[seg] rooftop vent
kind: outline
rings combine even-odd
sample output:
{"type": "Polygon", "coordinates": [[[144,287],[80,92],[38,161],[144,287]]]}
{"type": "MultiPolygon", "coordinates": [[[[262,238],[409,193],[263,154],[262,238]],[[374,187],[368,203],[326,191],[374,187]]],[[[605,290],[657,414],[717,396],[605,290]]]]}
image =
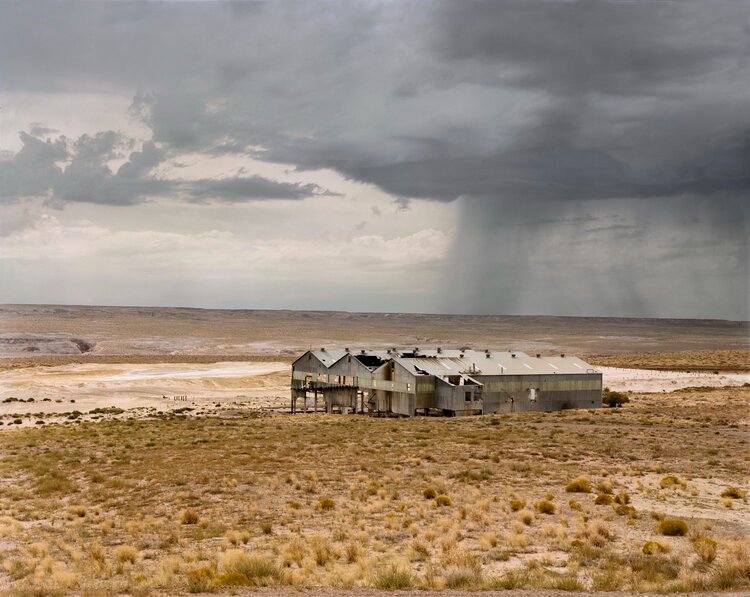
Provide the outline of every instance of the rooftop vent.
{"type": "Polygon", "coordinates": [[[537,353],[536,356],[537,358],[541,358],[541,354],[537,353]]]}
{"type": "Polygon", "coordinates": [[[515,353],[511,353],[511,356],[512,358],[516,358],[516,354],[515,353]]]}
{"type": "Polygon", "coordinates": [[[563,352],[561,355],[561,358],[565,358],[565,354],[563,352]]]}
{"type": "Polygon", "coordinates": [[[350,348],[348,347],[346,347],[345,350],[345,352],[348,352],[346,353],[350,352],[350,348]]]}
{"type": "Polygon", "coordinates": [[[325,352],[326,351],[325,347],[321,347],[321,352],[325,352]]]}
{"type": "Polygon", "coordinates": [[[442,353],[442,349],[441,347],[437,347],[437,352],[438,354],[442,353]]]}
{"type": "Polygon", "coordinates": [[[491,358],[491,354],[489,350],[486,350],[485,352],[486,358],[491,358]]]}
{"type": "Polygon", "coordinates": [[[360,353],[362,354],[366,354],[366,353],[365,349],[361,349],[360,353]]]}

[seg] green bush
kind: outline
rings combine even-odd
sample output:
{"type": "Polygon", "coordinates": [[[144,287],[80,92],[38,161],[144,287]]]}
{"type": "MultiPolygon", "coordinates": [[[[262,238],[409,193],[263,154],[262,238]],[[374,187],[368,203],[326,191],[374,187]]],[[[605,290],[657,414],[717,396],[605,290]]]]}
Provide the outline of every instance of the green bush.
{"type": "Polygon", "coordinates": [[[659,525],[659,533],[666,536],[683,536],[687,534],[688,530],[688,526],[685,521],[678,519],[663,519],[659,525]]]}
{"type": "Polygon", "coordinates": [[[607,406],[611,408],[620,407],[624,404],[631,402],[628,396],[622,392],[610,391],[609,388],[604,388],[602,399],[603,405],[607,406]]]}

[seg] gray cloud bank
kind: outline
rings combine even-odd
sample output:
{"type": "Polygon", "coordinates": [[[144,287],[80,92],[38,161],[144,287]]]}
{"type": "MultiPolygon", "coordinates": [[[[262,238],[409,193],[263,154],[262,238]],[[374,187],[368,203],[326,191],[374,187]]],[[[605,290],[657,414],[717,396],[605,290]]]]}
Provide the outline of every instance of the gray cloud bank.
{"type": "Polygon", "coordinates": [[[151,171],[167,156],[189,151],[244,154],[305,169],[331,168],[355,180],[369,182],[398,197],[403,206],[411,199],[462,202],[454,249],[444,268],[446,311],[664,316],[714,316],[748,320],[748,232],[750,185],[750,18],[742,2],[523,2],[102,3],[3,3],[0,7],[0,73],[5,91],[44,93],[114,90],[133,94],[132,110],[150,127],[154,137],[113,173],[105,166],[122,141],[112,131],[71,141],[23,134],[24,148],[0,166],[0,194],[9,199],[50,192],[57,200],[133,204],[154,196],[179,196],[190,201],[309,197],[324,192],[314,185],[279,183],[257,177],[178,184],[153,178],[151,171]]]}

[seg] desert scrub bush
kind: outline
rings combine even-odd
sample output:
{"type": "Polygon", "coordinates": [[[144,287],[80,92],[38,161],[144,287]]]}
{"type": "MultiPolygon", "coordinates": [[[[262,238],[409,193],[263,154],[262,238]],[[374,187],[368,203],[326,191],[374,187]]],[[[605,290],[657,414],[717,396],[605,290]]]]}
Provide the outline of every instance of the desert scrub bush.
{"type": "Polygon", "coordinates": [[[324,497],[317,502],[316,509],[322,511],[329,511],[335,509],[335,502],[332,498],[324,497]]]}
{"type": "Polygon", "coordinates": [[[261,530],[261,532],[265,535],[269,535],[273,534],[273,525],[271,521],[263,521],[260,526],[261,530]]]}
{"type": "Polygon", "coordinates": [[[652,540],[645,543],[642,548],[642,553],[646,555],[654,555],[666,553],[670,551],[668,547],[663,544],[652,540]]]}
{"type": "Polygon", "coordinates": [[[524,500],[516,498],[514,498],[510,500],[509,504],[512,511],[516,512],[525,508],[526,504],[524,500]]]}
{"type": "Polygon", "coordinates": [[[688,530],[688,526],[685,521],[678,519],[663,519],[659,524],[658,530],[661,535],[670,536],[683,536],[687,534],[688,530]]]}
{"type": "Polygon", "coordinates": [[[699,536],[693,540],[692,544],[695,551],[704,563],[709,564],[715,560],[717,553],[717,542],[705,536],[699,536]]]}
{"type": "Polygon", "coordinates": [[[199,516],[195,510],[191,508],[187,508],[182,510],[181,511],[179,517],[181,524],[188,525],[192,525],[197,524],[199,520],[199,516]]]}
{"type": "Polygon", "coordinates": [[[519,518],[523,523],[524,525],[529,526],[533,522],[534,518],[533,512],[527,509],[523,509],[518,514],[519,518]]]}
{"type": "Polygon", "coordinates": [[[594,501],[594,505],[610,505],[614,502],[614,498],[610,494],[602,493],[597,496],[594,501]]]}
{"type": "Polygon", "coordinates": [[[551,501],[547,500],[542,500],[537,503],[537,511],[543,514],[551,515],[556,512],[556,506],[551,501]]]}
{"type": "Polygon", "coordinates": [[[461,589],[466,590],[483,588],[484,580],[480,569],[473,567],[460,567],[449,569],[445,575],[445,586],[450,589],[461,589]]]}
{"type": "Polygon", "coordinates": [[[614,499],[616,504],[624,506],[630,503],[630,495],[624,491],[617,494],[614,499]]]}
{"type": "Polygon", "coordinates": [[[591,493],[591,484],[586,478],[580,477],[575,479],[566,485],[565,491],[569,493],[591,493]]]}
{"type": "Polygon", "coordinates": [[[742,499],[746,499],[746,492],[736,487],[727,487],[721,494],[721,498],[742,499]]]}
{"type": "Polygon", "coordinates": [[[218,577],[214,580],[213,584],[218,587],[247,586],[252,585],[249,579],[245,574],[237,572],[228,572],[218,577]]]}
{"type": "Polygon", "coordinates": [[[79,505],[68,506],[67,510],[68,514],[74,517],[85,517],[86,513],[86,509],[85,506],[79,505]]]}
{"type": "Polygon", "coordinates": [[[661,489],[669,489],[679,487],[683,485],[682,481],[678,477],[674,475],[668,475],[661,479],[660,484],[661,489]]]}
{"type": "Polygon", "coordinates": [[[619,392],[614,391],[610,391],[609,388],[604,388],[602,396],[602,403],[606,406],[612,408],[621,407],[622,405],[630,402],[630,398],[626,394],[619,392]]]}
{"type": "Polygon", "coordinates": [[[446,495],[439,495],[435,500],[437,506],[444,507],[451,506],[452,502],[450,498],[446,495]]]}
{"type": "Polygon", "coordinates": [[[373,586],[382,590],[401,590],[411,588],[414,582],[412,574],[408,567],[402,564],[391,563],[380,567],[375,572],[373,579],[373,586]]]}
{"type": "Polygon", "coordinates": [[[318,566],[325,566],[333,556],[333,551],[329,539],[322,535],[315,535],[310,538],[309,544],[312,550],[315,563],[318,566]]]}
{"type": "Polygon", "coordinates": [[[276,584],[282,584],[284,577],[281,570],[272,559],[263,556],[255,555],[239,550],[228,550],[220,560],[220,568],[223,577],[229,574],[244,575],[247,579],[249,585],[256,586],[268,586],[276,584]]]}
{"type": "Polygon", "coordinates": [[[435,489],[430,487],[423,489],[423,497],[426,499],[434,499],[437,497],[437,493],[435,489]]]}
{"type": "Polygon", "coordinates": [[[188,591],[191,593],[204,593],[211,592],[214,583],[215,573],[214,569],[208,566],[204,566],[187,571],[186,576],[186,580],[188,591]]]}
{"type": "Polygon", "coordinates": [[[114,555],[117,561],[121,563],[135,563],[137,557],[138,551],[136,547],[131,545],[122,545],[114,548],[114,555]]]}

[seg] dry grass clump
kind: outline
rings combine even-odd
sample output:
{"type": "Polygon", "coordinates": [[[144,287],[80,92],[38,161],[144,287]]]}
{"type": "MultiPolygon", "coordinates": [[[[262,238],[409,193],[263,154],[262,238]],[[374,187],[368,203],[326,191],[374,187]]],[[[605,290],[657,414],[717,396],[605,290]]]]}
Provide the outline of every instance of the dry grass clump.
{"type": "Polygon", "coordinates": [[[423,489],[423,497],[426,499],[434,499],[437,497],[437,493],[435,489],[430,487],[423,489]]]}
{"type": "Polygon", "coordinates": [[[212,590],[216,573],[214,568],[207,566],[202,566],[188,571],[185,576],[188,590],[191,593],[206,593],[212,590]]]}
{"type": "Polygon", "coordinates": [[[136,560],[138,554],[138,550],[135,546],[129,545],[122,545],[114,548],[114,555],[117,561],[121,563],[129,563],[134,564],[136,560]]]}
{"type": "Polygon", "coordinates": [[[718,545],[716,541],[704,536],[699,536],[693,540],[692,544],[695,551],[704,563],[711,564],[716,559],[718,545]]]}
{"type": "Polygon", "coordinates": [[[552,515],[556,513],[556,508],[555,504],[550,501],[545,499],[546,500],[541,500],[537,503],[536,508],[538,512],[548,515],[552,515]]]}
{"type": "Polygon", "coordinates": [[[605,493],[597,495],[594,501],[594,505],[609,505],[613,504],[615,500],[612,495],[605,493]]]}
{"type": "Polygon", "coordinates": [[[437,506],[444,507],[451,506],[452,502],[450,498],[446,495],[440,495],[435,499],[435,504],[436,502],[437,506]]]}
{"type": "Polygon", "coordinates": [[[661,479],[660,484],[661,489],[671,489],[680,487],[684,485],[682,481],[678,477],[674,475],[668,475],[661,479]]]}
{"type": "Polygon", "coordinates": [[[332,498],[326,497],[322,497],[318,502],[316,508],[318,510],[325,511],[329,511],[335,509],[336,503],[332,498]]]}
{"type": "Polygon", "coordinates": [[[251,554],[243,550],[228,550],[220,559],[219,566],[221,573],[216,582],[235,585],[244,584],[255,586],[269,586],[283,584],[284,578],[282,571],[272,559],[263,556],[251,554]]]}
{"type": "Polygon", "coordinates": [[[569,493],[590,493],[592,489],[590,482],[586,477],[580,477],[575,479],[566,485],[565,491],[569,493]]]}
{"type": "Polygon", "coordinates": [[[743,499],[742,500],[746,499],[747,495],[745,491],[740,489],[737,487],[727,487],[721,494],[721,498],[739,499],[743,499]]]}
{"type": "Polygon", "coordinates": [[[409,567],[405,564],[393,562],[385,565],[379,566],[374,575],[372,581],[373,586],[379,589],[386,590],[399,590],[408,589],[412,587],[414,583],[414,578],[409,567]]]}
{"type": "Polygon", "coordinates": [[[188,525],[193,525],[198,523],[199,517],[197,513],[193,508],[187,508],[180,511],[179,517],[181,524],[188,525]]]}
{"type": "Polygon", "coordinates": [[[642,548],[642,553],[646,555],[655,555],[659,554],[668,553],[671,551],[669,547],[657,541],[651,540],[645,543],[642,548]]]}
{"type": "Polygon", "coordinates": [[[510,500],[509,505],[512,511],[516,512],[521,510],[526,507],[526,501],[518,498],[514,498],[510,500]]]}
{"type": "Polygon", "coordinates": [[[688,526],[685,521],[678,519],[665,519],[661,520],[659,524],[658,530],[661,535],[670,536],[683,536],[687,534],[688,530],[688,526]]]}

